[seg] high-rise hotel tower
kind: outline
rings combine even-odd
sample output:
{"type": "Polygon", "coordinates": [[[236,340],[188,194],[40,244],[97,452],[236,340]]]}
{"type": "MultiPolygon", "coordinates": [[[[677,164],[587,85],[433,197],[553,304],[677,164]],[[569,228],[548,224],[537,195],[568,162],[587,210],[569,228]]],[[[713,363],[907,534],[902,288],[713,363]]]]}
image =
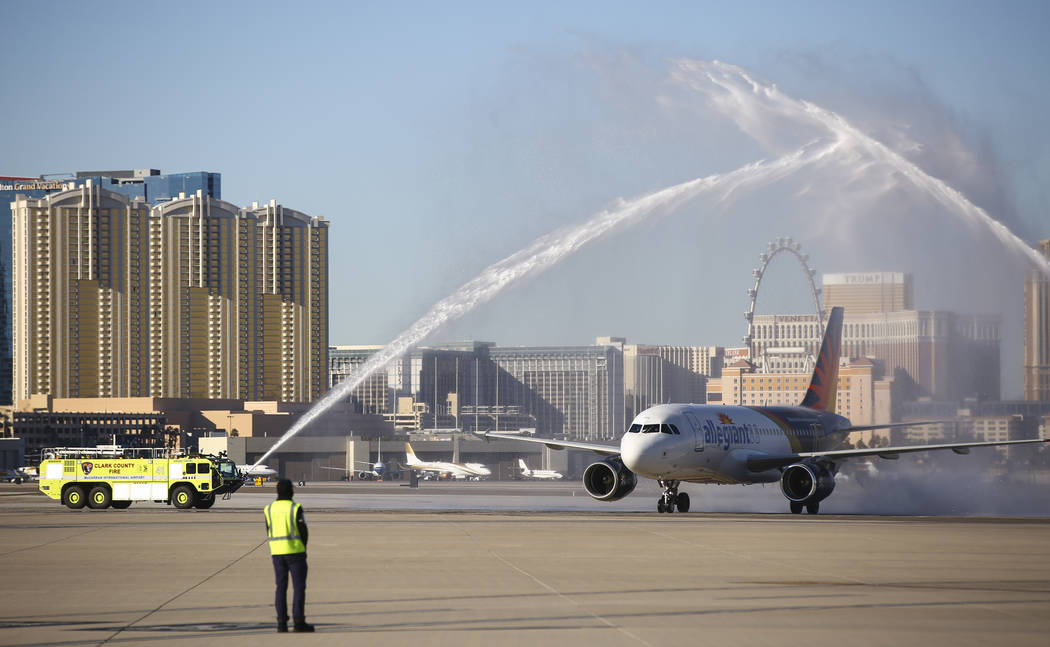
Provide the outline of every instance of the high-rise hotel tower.
{"type": "Polygon", "coordinates": [[[261,296],[259,315],[260,330],[257,351],[261,358],[260,400],[303,401],[316,399],[327,390],[328,372],[328,256],[328,222],[271,202],[261,207],[254,203],[246,212],[258,222],[257,259],[257,280],[261,296]]]}
{"type": "Polygon", "coordinates": [[[17,400],[36,392],[62,397],[121,397],[148,393],[148,204],[90,185],[36,199],[19,196],[15,201],[12,216],[13,397],[17,400]]]}
{"type": "MultiPolygon", "coordinates": [[[[1029,271],[1024,287],[1024,299],[1023,396],[1025,400],[1036,401],[1050,401],[1050,280],[1043,271],[1033,268],[1029,271]]],[[[1036,248],[1050,258],[1050,239],[1038,241],[1036,248]]]]}
{"type": "Polygon", "coordinates": [[[311,401],[324,393],[327,373],[327,222],[276,205],[242,209],[201,192],[164,202],[154,207],[89,184],[42,198],[16,200],[13,213],[14,253],[14,400],[41,392],[57,397],[110,397],[231,398],[254,400],[311,401]]]}
{"type": "Polygon", "coordinates": [[[257,225],[254,218],[241,212],[235,205],[200,193],[158,205],[150,219],[150,392],[153,396],[184,398],[223,398],[254,397],[258,391],[256,346],[258,329],[256,312],[259,298],[256,279],[257,225]]]}

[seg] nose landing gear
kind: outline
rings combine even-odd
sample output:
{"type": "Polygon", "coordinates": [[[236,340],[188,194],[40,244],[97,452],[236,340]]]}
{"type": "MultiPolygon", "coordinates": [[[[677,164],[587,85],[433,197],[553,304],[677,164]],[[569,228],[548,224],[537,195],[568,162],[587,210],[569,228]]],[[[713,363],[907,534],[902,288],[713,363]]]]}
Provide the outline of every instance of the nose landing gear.
{"type": "Polygon", "coordinates": [[[659,485],[664,488],[664,493],[657,502],[657,511],[660,513],[674,513],[676,506],[679,512],[688,512],[690,505],[689,495],[684,492],[679,493],[678,488],[681,481],[675,480],[658,480],[659,485]]]}

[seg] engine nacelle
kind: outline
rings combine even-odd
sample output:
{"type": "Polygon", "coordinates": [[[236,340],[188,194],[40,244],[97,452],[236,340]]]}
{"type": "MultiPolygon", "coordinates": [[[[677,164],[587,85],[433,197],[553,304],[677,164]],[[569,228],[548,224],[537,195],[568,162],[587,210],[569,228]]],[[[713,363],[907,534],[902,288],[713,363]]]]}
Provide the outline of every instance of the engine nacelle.
{"type": "Polygon", "coordinates": [[[589,495],[598,500],[605,501],[615,501],[621,499],[631,493],[637,485],[636,475],[624,466],[621,460],[617,458],[611,458],[591,464],[587,467],[583,476],[583,482],[585,489],[589,495]]]}
{"type": "Polygon", "coordinates": [[[783,493],[790,501],[805,504],[812,504],[823,500],[831,494],[835,486],[834,474],[821,464],[803,462],[791,465],[784,469],[781,479],[781,487],[783,493]]]}

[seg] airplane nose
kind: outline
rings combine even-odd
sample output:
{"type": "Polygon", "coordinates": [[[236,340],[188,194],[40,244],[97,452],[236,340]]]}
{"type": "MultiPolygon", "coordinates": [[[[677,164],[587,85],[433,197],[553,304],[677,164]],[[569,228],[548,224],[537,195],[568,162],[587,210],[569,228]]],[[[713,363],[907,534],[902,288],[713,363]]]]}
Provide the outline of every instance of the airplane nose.
{"type": "Polygon", "coordinates": [[[659,453],[653,446],[658,439],[650,435],[635,433],[625,435],[621,443],[621,459],[626,467],[633,472],[644,476],[656,473],[659,463],[659,453]]]}

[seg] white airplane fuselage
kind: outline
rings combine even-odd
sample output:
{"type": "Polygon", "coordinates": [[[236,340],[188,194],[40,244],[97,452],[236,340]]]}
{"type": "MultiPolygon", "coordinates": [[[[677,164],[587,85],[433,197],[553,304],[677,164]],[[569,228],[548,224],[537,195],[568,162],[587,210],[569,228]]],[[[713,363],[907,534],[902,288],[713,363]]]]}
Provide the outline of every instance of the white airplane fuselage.
{"type": "Polygon", "coordinates": [[[419,472],[431,472],[439,474],[447,474],[455,478],[470,478],[479,479],[491,475],[491,470],[483,464],[477,463],[459,463],[444,461],[422,461],[415,454],[410,443],[405,442],[406,456],[406,467],[419,472]]]}
{"type": "Polygon", "coordinates": [[[542,480],[555,480],[564,478],[562,474],[554,470],[531,470],[524,461],[524,459],[519,459],[519,464],[521,471],[521,476],[524,478],[542,480]]]}
{"type": "Polygon", "coordinates": [[[531,470],[527,473],[523,473],[523,476],[527,478],[542,480],[555,480],[563,478],[563,475],[557,472],[545,470],[531,470]]]}
{"type": "Polygon", "coordinates": [[[434,472],[442,474],[448,474],[456,478],[469,478],[490,476],[492,471],[483,465],[474,463],[463,464],[439,461],[421,461],[414,463],[409,463],[408,467],[418,471],[425,471],[434,472]]]}
{"type": "Polygon", "coordinates": [[[658,480],[674,480],[698,483],[762,483],[778,481],[782,476],[779,468],[755,472],[747,468],[748,457],[832,449],[840,445],[846,433],[834,433],[850,426],[848,419],[838,415],[799,407],[756,407],[680,404],[652,406],[638,415],[620,441],[620,456],[625,467],[640,476],[658,480]]]}
{"type": "Polygon", "coordinates": [[[266,478],[279,476],[278,475],[277,471],[265,465],[250,465],[246,464],[237,466],[238,471],[247,476],[253,478],[266,478]]]}

